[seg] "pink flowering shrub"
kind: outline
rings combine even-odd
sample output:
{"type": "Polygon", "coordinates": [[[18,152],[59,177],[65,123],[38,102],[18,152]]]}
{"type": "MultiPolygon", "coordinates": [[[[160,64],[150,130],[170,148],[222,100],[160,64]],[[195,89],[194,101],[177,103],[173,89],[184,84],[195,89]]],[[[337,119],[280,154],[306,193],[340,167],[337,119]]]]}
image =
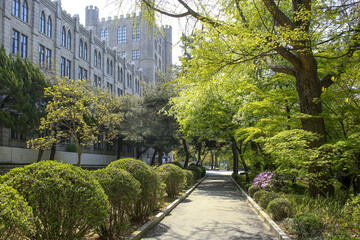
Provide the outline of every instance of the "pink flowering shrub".
{"type": "Polygon", "coordinates": [[[253,180],[252,186],[259,186],[260,188],[264,188],[268,187],[272,188],[276,182],[276,176],[275,172],[267,171],[266,172],[262,172],[257,175],[253,180]]]}

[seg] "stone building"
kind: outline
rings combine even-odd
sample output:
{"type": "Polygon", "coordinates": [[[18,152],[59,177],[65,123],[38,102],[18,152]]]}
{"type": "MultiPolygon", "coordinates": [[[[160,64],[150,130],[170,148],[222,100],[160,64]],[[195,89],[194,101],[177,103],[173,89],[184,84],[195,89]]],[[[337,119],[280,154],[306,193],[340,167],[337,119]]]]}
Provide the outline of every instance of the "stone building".
{"type": "MultiPolygon", "coordinates": [[[[4,47],[7,53],[14,55],[18,54],[22,57],[40,66],[45,72],[49,71],[54,72],[61,76],[66,76],[73,79],[90,79],[96,87],[106,87],[112,93],[117,95],[130,94],[136,94],[141,95],[141,81],[143,80],[149,83],[155,83],[157,70],[165,71],[167,64],[171,64],[171,27],[164,27],[166,34],[154,34],[156,27],[152,27],[153,32],[148,39],[145,32],[146,26],[140,30],[140,35],[136,35],[133,42],[130,18],[121,17],[117,20],[113,19],[98,21],[98,8],[90,6],[86,8],[86,28],[80,24],[78,15],[70,16],[61,6],[61,0],[0,0],[0,45],[4,47]],[[119,25],[121,28],[121,41],[117,38],[119,25]],[[125,26],[125,35],[122,34],[125,26]]],[[[4,128],[0,128],[0,146],[22,148],[26,146],[26,136],[4,128]]],[[[86,151],[96,153],[109,153],[113,151],[113,147],[101,142],[86,151]]],[[[127,156],[133,156],[135,149],[124,144],[123,149],[127,156]]],[[[141,19],[141,15],[135,19],[141,19]]]]}

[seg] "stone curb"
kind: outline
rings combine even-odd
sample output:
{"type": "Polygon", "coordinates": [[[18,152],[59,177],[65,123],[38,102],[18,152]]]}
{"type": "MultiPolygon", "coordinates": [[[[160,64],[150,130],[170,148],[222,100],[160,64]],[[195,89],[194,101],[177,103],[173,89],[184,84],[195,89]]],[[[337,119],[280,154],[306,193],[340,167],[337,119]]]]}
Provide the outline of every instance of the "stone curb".
{"type": "Polygon", "coordinates": [[[154,217],[134,232],[126,239],[129,240],[137,240],[141,239],[141,237],[155,225],[158,223],[168,214],[182,201],[187,197],[189,196],[191,192],[195,190],[195,189],[206,177],[206,176],[203,178],[191,188],[188,190],[181,196],[173,202],[170,205],[160,212],[154,217]]]}
{"type": "Polygon", "coordinates": [[[233,181],[234,182],[236,186],[242,193],[247,199],[247,200],[256,212],[262,219],[270,228],[273,233],[277,235],[275,236],[280,240],[291,240],[283,230],[281,230],[279,226],[270,218],[268,214],[264,212],[258,204],[244,191],[233,178],[231,175],[232,182],[233,181]]]}

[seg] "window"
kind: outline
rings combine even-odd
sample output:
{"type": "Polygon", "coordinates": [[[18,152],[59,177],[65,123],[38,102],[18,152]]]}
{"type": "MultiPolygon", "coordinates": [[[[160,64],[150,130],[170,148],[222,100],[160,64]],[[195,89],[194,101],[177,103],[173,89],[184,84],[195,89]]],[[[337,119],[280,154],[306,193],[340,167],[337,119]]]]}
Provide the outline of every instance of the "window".
{"type": "Polygon", "coordinates": [[[93,86],[96,87],[97,85],[97,76],[95,74],[94,77],[93,86]]]}
{"type": "Polygon", "coordinates": [[[45,15],[43,10],[40,15],[39,30],[40,32],[45,34],[45,15]]]}
{"type": "Polygon", "coordinates": [[[120,74],[120,82],[123,82],[123,69],[121,67],[120,74]]]}
{"type": "Polygon", "coordinates": [[[17,54],[19,51],[19,36],[20,36],[19,32],[13,29],[12,40],[12,54],[17,54]]]}
{"type": "Polygon", "coordinates": [[[61,44],[62,46],[66,46],[66,32],[65,27],[62,28],[61,37],[61,44]]]}
{"type": "Polygon", "coordinates": [[[53,36],[52,35],[52,20],[50,16],[48,16],[47,20],[47,24],[46,35],[49,37],[53,36]]]}
{"type": "Polygon", "coordinates": [[[140,50],[133,50],[132,53],[132,59],[140,59],[140,50]]]}
{"type": "Polygon", "coordinates": [[[12,129],[11,130],[11,138],[14,139],[18,139],[18,135],[16,131],[12,129]]]}
{"type": "Polygon", "coordinates": [[[94,75],[94,82],[93,83],[95,87],[101,87],[101,78],[96,75],[94,75]]]}
{"type": "Polygon", "coordinates": [[[137,24],[135,28],[134,30],[133,28],[132,35],[132,41],[140,41],[140,24],[137,24]]]}
{"type": "Polygon", "coordinates": [[[22,18],[21,16],[22,21],[27,22],[28,22],[28,5],[26,0],[23,0],[22,7],[22,18]]]}
{"type": "Polygon", "coordinates": [[[66,61],[66,76],[69,78],[71,78],[71,61],[67,60],[66,61]]]}
{"type": "Polygon", "coordinates": [[[87,79],[87,70],[85,69],[83,69],[83,78],[86,79],[87,79]]]}
{"type": "Polygon", "coordinates": [[[117,72],[117,80],[120,82],[121,75],[119,74],[121,74],[120,69],[120,68],[118,65],[117,72]]]}
{"type": "Polygon", "coordinates": [[[126,75],[127,76],[126,80],[126,84],[128,88],[130,86],[130,82],[129,84],[130,80],[129,77],[130,79],[129,74],[128,72],[126,75]]]}
{"type": "Polygon", "coordinates": [[[126,57],[126,51],[123,51],[119,53],[121,57],[126,57]]]}
{"type": "Polygon", "coordinates": [[[97,66],[97,52],[95,49],[94,54],[94,66],[97,66]]]}
{"type": "Polygon", "coordinates": [[[126,26],[121,27],[123,28],[119,27],[118,30],[118,37],[117,41],[118,45],[120,43],[126,43],[126,26]]]}
{"type": "Polygon", "coordinates": [[[61,76],[65,76],[65,71],[66,59],[63,57],[61,57],[61,76]]]}
{"type": "Polygon", "coordinates": [[[79,57],[82,58],[83,56],[83,41],[84,40],[80,39],[79,48],[79,57]]]}
{"type": "Polygon", "coordinates": [[[87,79],[87,70],[81,67],[79,67],[78,78],[81,79],[87,79]]]}
{"type": "Polygon", "coordinates": [[[106,69],[108,75],[110,71],[109,60],[108,58],[107,60],[106,69]]]}
{"type": "Polygon", "coordinates": [[[20,55],[22,58],[26,58],[27,56],[27,45],[28,37],[22,34],[21,35],[21,51],[20,55]]]}
{"type": "Polygon", "coordinates": [[[71,34],[70,30],[68,30],[67,37],[67,47],[70,51],[71,49],[71,34]]]}
{"type": "Polygon", "coordinates": [[[43,45],[39,45],[39,63],[40,67],[43,67],[45,59],[45,47],[43,45]]]}
{"type": "Polygon", "coordinates": [[[101,79],[102,78],[98,77],[98,86],[101,87],[101,79]]]}
{"type": "Polygon", "coordinates": [[[109,38],[108,29],[105,29],[104,34],[104,39],[106,42],[107,44],[109,42],[109,38]]]}
{"type": "Polygon", "coordinates": [[[123,94],[123,90],[119,88],[117,88],[117,94],[118,96],[122,96],[123,94]]]}
{"type": "Polygon", "coordinates": [[[17,17],[20,17],[20,4],[19,0],[13,0],[13,5],[12,14],[17,17]]]}
{"type": "Polygon", "coordinates": [[[84,52],[83,57],[86,61],[87,59],[87,44],[85,41],[84,46],[84,52]]]}
{"type": "Polygon", "coordinates": [[[117,42],[118,44],[121,43],[122,35],[121,27],[118,27],[117,32],[117,42]]]}
{"type": "Polygon", "coordinates": [[[113,63],[114,62],[110,61],[110,71],[111,77],[113,74],[113,63]]]}
{"type": "Polygon", "coordinates": [[[99,51],[98,56],[98,68],[102,69],[101,68],[101,55],[99,51]]]}
{"type": "Polygon", "coordinates": [[[113,93],[113,84],[110,84],[110,93],[113,93]]]}
{"type": "Polygon", "coordinates": [[[50,49],[46,49],[46,67],[47,69],[51,69],[51,51],[50,49]]]}
{"type": "Polygon", "coordinates": [[[101,30],[100,35],[100,39],[102,40],[106,39],[104,37],[104,30],[101,30]]]}

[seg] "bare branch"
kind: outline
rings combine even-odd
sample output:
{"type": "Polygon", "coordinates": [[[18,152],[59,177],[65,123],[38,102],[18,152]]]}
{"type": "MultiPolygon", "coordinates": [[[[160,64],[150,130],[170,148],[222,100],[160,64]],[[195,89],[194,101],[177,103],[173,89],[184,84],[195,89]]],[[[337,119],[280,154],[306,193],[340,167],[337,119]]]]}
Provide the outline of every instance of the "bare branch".
{"type": "Polygon", "coordinates": [[[279,73],[282,73],[294,76],[296,72],[294,67],[285,65],[276,65],[269,57],[265,57],[265,61],[270,68],[272,70],[279,73]]]}

